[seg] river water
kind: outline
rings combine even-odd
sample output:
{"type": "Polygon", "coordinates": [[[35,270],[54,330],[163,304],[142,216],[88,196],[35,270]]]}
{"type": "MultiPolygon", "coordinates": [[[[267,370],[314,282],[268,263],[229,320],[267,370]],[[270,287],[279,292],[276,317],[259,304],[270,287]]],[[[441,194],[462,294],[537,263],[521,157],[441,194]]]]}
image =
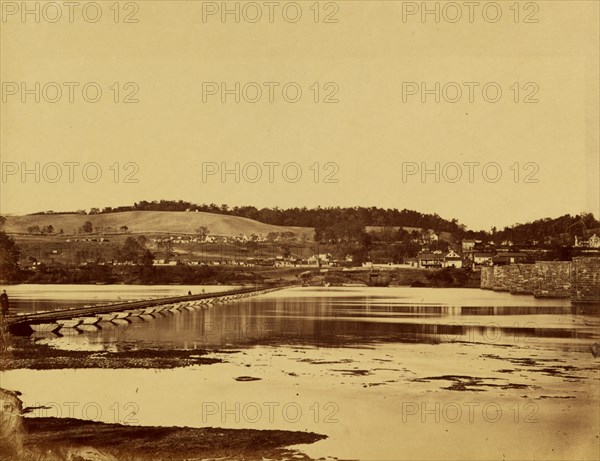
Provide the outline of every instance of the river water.
{"type": "MultiPolygon", "coordinates": [[[[472,289],[386,288],[303,288],[285,289],[259,297],[197,309],[163,313],[122,325],[102,324],[98,331],[32,338],[57,348],[90,350],[97,353],[127,347],[211,349],[210,356],[223,359],[223,363],[166,370],[141,369],[15,370],[2,373],[2,387],[21,390],[26,405],[51,407],[43,415],[63,416],[140,425],[306,430],[328,435],[325,440],[295,448],[312,457],[352,459],[596,459],[599,451],[600,360],[593,357],[589,347],[600,340],[600,317],[595,313],[583,314],[566,300],[544,300],[472,289]]],[[[104,300],[107,287],[74,287],[80,300],[88,288],[104,300]]],[[[110,296],[139,296],[137,289],[110,287],[110,296]]],[[[52,301],[65,302],[72,295],[53,287],[52,301]]],[[[170,287],[166,289],[187,293],[188,287],[170,287]]]]}
{"type": "Polygon", "coordinates": [[[184,296],[190,291],[195,294],[203,292],[212,292],[236,288],[229,286],[160,285],[77,285],[64,284],[60,285],[38,284],[30,284],[26,285],[8,285],[0,286],[0,290],[5,289],[9,295],[11,313],[32,313],[52,310],[122,301],[173,296],[184,296]]]}

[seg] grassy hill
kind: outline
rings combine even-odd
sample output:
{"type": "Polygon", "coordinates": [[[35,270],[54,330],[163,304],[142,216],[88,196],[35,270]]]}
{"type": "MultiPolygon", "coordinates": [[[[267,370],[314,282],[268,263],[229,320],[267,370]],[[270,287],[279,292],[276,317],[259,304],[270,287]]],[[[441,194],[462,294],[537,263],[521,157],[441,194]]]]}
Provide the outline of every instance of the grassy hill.
{"type": "Polygon", "coordinates": [[[6,232],[14,234],[26,234],[28,227],[36,225],[42,227],[52,225],[57,233],[62,228],[65,234],[75,234],[80,227],[87,221],[91,222],[94,228],[98,227],[105,228],[110,227],[118,231],[121,226],[128,226],[129,233],[140,234],[194,234],[196,229],[201,226],[205,226],[212,235],[233,236],[254,234],[265,236],[271,232],[294,232],[299,240],[305,237],[309,241],[313,239],[314,232],[312,228],[270,225],[246,218],[201,212],[130,211],[126,212],[89,215],[77,214],[36,215],[18,216],[8,216],[5,226],[6,232]]]}

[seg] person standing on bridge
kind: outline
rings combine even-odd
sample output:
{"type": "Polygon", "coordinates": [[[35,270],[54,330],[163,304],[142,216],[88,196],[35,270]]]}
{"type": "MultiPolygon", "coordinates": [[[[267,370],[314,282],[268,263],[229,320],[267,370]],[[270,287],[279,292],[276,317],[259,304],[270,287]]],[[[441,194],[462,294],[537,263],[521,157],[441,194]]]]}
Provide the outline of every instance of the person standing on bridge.
{"type": "Polygon", "coordinates": [[[3,316],[3,317],[8,315],[9,311],[9,299],[5,289],[0,296],[1,315],[3,316]]]}

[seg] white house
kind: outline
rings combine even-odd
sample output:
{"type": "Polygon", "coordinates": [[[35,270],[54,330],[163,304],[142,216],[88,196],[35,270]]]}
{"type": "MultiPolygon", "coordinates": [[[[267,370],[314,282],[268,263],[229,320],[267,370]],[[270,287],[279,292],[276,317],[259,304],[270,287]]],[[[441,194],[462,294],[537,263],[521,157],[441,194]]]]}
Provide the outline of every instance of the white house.
{"type": "Polygon", "coordinates": [[[488,265],[492,266],[492,262],[493,254],[489,253],[479,252],[475,252],[473,255],[473,264],[476,265],[484,265],[488,266],[488,265]]]}
{"type": "Polygon", "coordinates": [[[331,262],[332,255],[328,253],[326,254],[319,254],[311,256],[307,259],[309,265],[327,265],[331,262]]]}
{"type": "Polygon", "coordinates": [[[445,256],[443,261],[442,264],[443,267],[449,267],[462,268],[463,266],[462,260],[461,256],[457,254],[454,250],[450,250],[445,256]]]}
{"type": "Polygon", "coordinates": [[[466,239],[461,242],[462,244],[462,251],[464,252],[468,252],[473,250],[477,242],[475,241],[477,240],[468,239],[466,239]]]}
{"type": "Polygon", "coordinates": [[[575,242],[574,246],[577,247],[599,248],[600,248],[600,237],[599,237],[595,234],[594,234],[587,240],[579,240],[577,236],[575,236],[575,242]]]}

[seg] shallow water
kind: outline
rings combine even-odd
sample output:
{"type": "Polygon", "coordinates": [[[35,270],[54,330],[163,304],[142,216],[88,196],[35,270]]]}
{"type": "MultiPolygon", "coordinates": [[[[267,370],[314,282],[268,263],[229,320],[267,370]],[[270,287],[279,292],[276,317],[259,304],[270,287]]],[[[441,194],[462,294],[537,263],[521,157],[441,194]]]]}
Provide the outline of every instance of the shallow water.
{"type": "Polygon", "coordinates": [[[20,285],[6,285],[0,286],[0,290],[5,289],[10,299],[10,313],[29,313],[113,302],[173,296],[184,296],[190,291],[195,294],[206,292],[220,291],[235,288],[230,286],[164,285],[75,285],[64,284],[60,285],[38,284],[24,284],[20,285]]]}
{"type": "Polygon", "coordinates": [[[600,360],[594,359],[588,347],[599,340],[599,315],[582,315],[565,300],[537,300],[531,297],[464,289],[386,288],[295,288],[245,300],[186,311],[168,312],[120,326],[102,324],[97,332],[36,339],[55,347],[87,349],[96,351],[131,346],[216,348],[210,355],[225,360],[221,363],[169,370],[138,369],[128,370],[92,369],[35,371],[15,370],[2,373],[2,386],[20,390],[27,406],[45,405],[49,409],[33,411],[32,416],[67,416],[125,424],[266,429],[308,430],[327,435],[328,439],[297,448],[310,456],[366,459],[596,459],[599,448],[600,360]]]}
{"type": "Polygon", "coordinates": [[[164,347],[249,346],[255,344],[295,344],[339,347],[378,342],[404,343],[409,342],[433,344],[457,341],[475,343],[530,345],[544,343],[558,347],[580,347],[598,337],[600,316],[578,314],[567,300],[540,300],[529,297],[467,289],[385,288],[335,288],[327,289],[293,288],[253,298],[187,310],[165,311],[143,319],[135,318],[119,323],[101,323],[98,328],[84,334],[69,330],[42,338],[48,343],[60,348],[118,346],[126,342],[149,343],[164,347]]]}

